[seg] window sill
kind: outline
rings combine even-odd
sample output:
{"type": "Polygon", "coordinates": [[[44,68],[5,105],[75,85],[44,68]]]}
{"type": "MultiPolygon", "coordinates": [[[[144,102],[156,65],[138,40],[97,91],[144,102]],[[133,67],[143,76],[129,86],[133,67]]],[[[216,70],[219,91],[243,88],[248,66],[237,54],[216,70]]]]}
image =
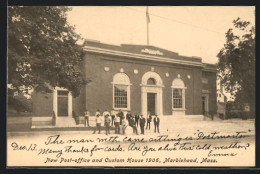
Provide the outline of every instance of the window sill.
{"type": "Polygon", "coordinates": [[[122,111],[130,111],[130,108],[113,108],[113,110],[117,111],[121,110],[122,111]]]}
{"type": "Polygon", "coordinates": [[[172,108],[173,111],[185,111],[187,109],[183,108],[172,108]]]}

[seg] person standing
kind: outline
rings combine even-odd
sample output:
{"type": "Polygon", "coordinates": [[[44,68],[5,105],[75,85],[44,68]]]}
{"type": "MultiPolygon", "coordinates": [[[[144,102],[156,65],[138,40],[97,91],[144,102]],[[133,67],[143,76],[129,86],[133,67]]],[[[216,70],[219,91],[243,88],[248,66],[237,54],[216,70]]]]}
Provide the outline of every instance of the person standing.
{"type": "Polygon", "coordinates": [[[145,119],[143,116],[144,115],[141,115],[140,120],[140,121],[141,134],[144,134],[144,129],[146,120],[145,119]]]}
{"type": "Polygon", "coordinates": [[[116,116],[115,111],[112,110],[111,113],[111,126],[114,126],[114,122],[115,116],[115,114],[116,116]]]}
{"type": "Polygon", "coordinates": [[[98,114],[96,117],[96,127],[93,133],[94,134],[95,134],[97,129],[99,130],[99,135],[101,132],[101,125],[102,119],[100,115],[98,114]]]}
{"type": "Polygon", "coordinates": [[[110,118],[110,114],[106,108],[104,112],[103,113],[103,115],[104,119],[107,114],[110,118]]]}
{"type": "MultiPolygon", "coordinates": [[[[103,111],[104,124],[105,126],[105,118],[107,114],[109,118],[110,117],[111,117],[110,114],[106,108],[104,112],[103,111]]],[[[111,120],[111,118],[109,119],[111,120]]]]}
{"type": "Polygon", "coordinates": [[[110,134],[110,127],[111,119],[108,114],[106,115],[105,116],[105,125],[106,131],[106,135],[110,134]]]}
{"type": "Polygon", "coordinates": [[[122,109],[120,109],[117,115],[119,116],[120,120],[120,125],[122,125],[122,119],[124,115],[122,111],[120,110],[122,109]]]}
{"type": "Polygon", "coordinates": [[[130,111],[128,111],[128,113],[126,115],[126,119],[128,122],[128,124],[131,117],[132,116],[130,111]]]}
{"type": "Polygon", "coordinates": [[[154,121],[154,125],[155,129],[154,132],[156,132],[156,127],[159,134],[160,133],[159,130],[160,119],[156,114],[155,117],[153,121],[154,121]]]}
{"type": "Polygon", "coordinates": [[[87,124],[89,128],[89,111],[86,109],[84,113],[85,119],[85,128],[86,126],[87,124]]]}
{"type": "Polygon", "coordinates": [[[130,123],[129,121],[129,126],[133,128],[133,133],[137,133],[135,134],[138,135],[138,133],[136,125],[134,116],[131,116],[130,121],[129,119],[130,123]]]}
{"type": "Polygon", "coordinates": [[[124,118],[126,117],[123,117],[122,122],[122,134],[125,135],[125,131],[127,126],[128,121],[124,118]]]}
{"type": "Polygon", "coordinates": [[[119,134],[120,132],[119,123],[120,125],[120,116],[119,118],[118,113],[115,117],[114,123],[115,125],[115,134],[119,134]]]}
{"type": "Polygon", "coordinates": [[[147,121],[146,130],[149,126],[149,131],[150,129],[150,122],[152,121],[152,117],[150,113],[148,113],[147,117],[147,121]]]}
{"type": "Polygon", "coordinates": [[[138,127],[139,119],[140,119],[139,115],[136,114],[134,117],[137,128],[138,127]]]}
{"type": "Polygon", "coordinates": [[[98,108],[95,114],[95,116],[99,115],[100,117],[101,113],[100,115],[100,110],[98,108]]]}

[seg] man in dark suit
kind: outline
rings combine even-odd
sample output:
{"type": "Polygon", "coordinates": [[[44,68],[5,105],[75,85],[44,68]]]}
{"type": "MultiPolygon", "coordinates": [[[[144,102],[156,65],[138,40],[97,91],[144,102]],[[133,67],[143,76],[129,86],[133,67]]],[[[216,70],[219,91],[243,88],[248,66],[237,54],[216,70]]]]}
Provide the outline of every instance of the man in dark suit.
{"type": "Polygon", "coordinates": [[[156,127],[159,134],[160,133],[159,130],[160,119],[156,114],[155,117],[153,121],[154,121],[154,125],[155,129],[154,132],[156,132],[156,127]]]}
{"type": "Polygon", "coordinates": [[[130,116],[132,117],[129,119],[129,126],[133,128],[133,133],[137,133],[135,134],[138,135],[138,133],[135,121],[134,116],[130,116]]]}
{"type": "Polygon", "coordinates": [[[144,134],[144,129],[146,121],[144,117],[142,116],[144,115],[141,115],[140,120],[141,135],[142,134],[144,134]]]}
{"type": "Polygon", "coordinates": [[[120,125],[122,125],[122,121],[124,114],[121,110],[121,108],[118,113],[118,115],[120,119],[120,125]]]}
{"type": "Polygon", "coordinates": [[[135,117],[135,122],[137,127],[138,127],[139,117],[140,116],[136,114],[135,117]]]}
{"type": "Polygon", "coordinates": [[[126,115],[126,120],[128,121],[128,125],[132,116],[130,111],[128,111],[128,113],[126,115]]]}
{"type": "Polygon", "coordinates": [[[146,130],[148,127],[149,129],[150,131],[150,122],[152,122],[152,117],[150,113],[148,113],[147,118],[146,130]]]}

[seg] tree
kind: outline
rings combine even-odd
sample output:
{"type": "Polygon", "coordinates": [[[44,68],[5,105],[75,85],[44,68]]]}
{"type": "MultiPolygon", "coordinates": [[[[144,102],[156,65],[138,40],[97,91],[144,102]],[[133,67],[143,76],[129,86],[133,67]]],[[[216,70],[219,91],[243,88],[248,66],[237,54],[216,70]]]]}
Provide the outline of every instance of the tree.
{"type": "Polygon", "coordinates": [[[220,51],[217,56],[219,59],[218,67],[220,74],[221,78],[221,82],[224,86],[226,90],[230,92],[235,98],[235,102],[244,103],[248,103],[253,113],[255,109],[255,27],[251,25],[249,21],[243,21],[239,18],[233,21],[234,29],[229,29],[226,34],[226,42],[224,46],[220,51]],[[234,33],[242,33],[240,35],[234,33]]]}
{"type": "Polygon", "coordinates": [[[81,86],[86,83],[86,82],[80,69],[83,57],[83,49],[76,43],[80,38],[80,36],[76,34],[73,27],[68,24],[66,16],[66,12],[72,9],[65,7],[42,6],[10,6],[8,9],[8,84],[11,86],[12,90],[28,93],[28,90],[32,88],[37,91],[44,92],[51,92],[51,87],[57,86],[66,88],[71,91],[73,96],[79,95],[81,86]]]}

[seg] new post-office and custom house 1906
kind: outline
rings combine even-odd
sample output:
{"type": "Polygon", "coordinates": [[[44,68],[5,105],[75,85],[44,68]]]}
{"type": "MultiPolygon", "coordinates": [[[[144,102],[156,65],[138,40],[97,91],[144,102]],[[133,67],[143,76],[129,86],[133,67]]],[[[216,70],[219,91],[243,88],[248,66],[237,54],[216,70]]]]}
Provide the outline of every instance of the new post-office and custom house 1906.
{"type": "Polygon", "coordinates": [[[83,115],[86,107],[92,116],[98,108],[102,113],[105,109],[117,112],[120,108],[123,112],[131,111],[132,114],[142,114],[146,116],[148,112],[154,115],[156,114],[160,116],[169,115],[175,116],[176,115],[200,115],[210,113],[216,113],[216,65],[203,63],[201,58],[181,56],[177,53],[167,50],[152,46],[123,44],[119,46],[105,44],[98,41],[86,40],[83,46],[85,54],[82,68],[85,78],[92,81],[83,87],[79,97],[75,98],[71,96],[70,92],[65,89],[57,87],[53,88],[53,93],[49,94],[37,93],[33,93],[33,111],[35,116],[51,116],[54,112],[57,117],[63,117],[71,118],[73,111],[79,115],[83,115]]]}

